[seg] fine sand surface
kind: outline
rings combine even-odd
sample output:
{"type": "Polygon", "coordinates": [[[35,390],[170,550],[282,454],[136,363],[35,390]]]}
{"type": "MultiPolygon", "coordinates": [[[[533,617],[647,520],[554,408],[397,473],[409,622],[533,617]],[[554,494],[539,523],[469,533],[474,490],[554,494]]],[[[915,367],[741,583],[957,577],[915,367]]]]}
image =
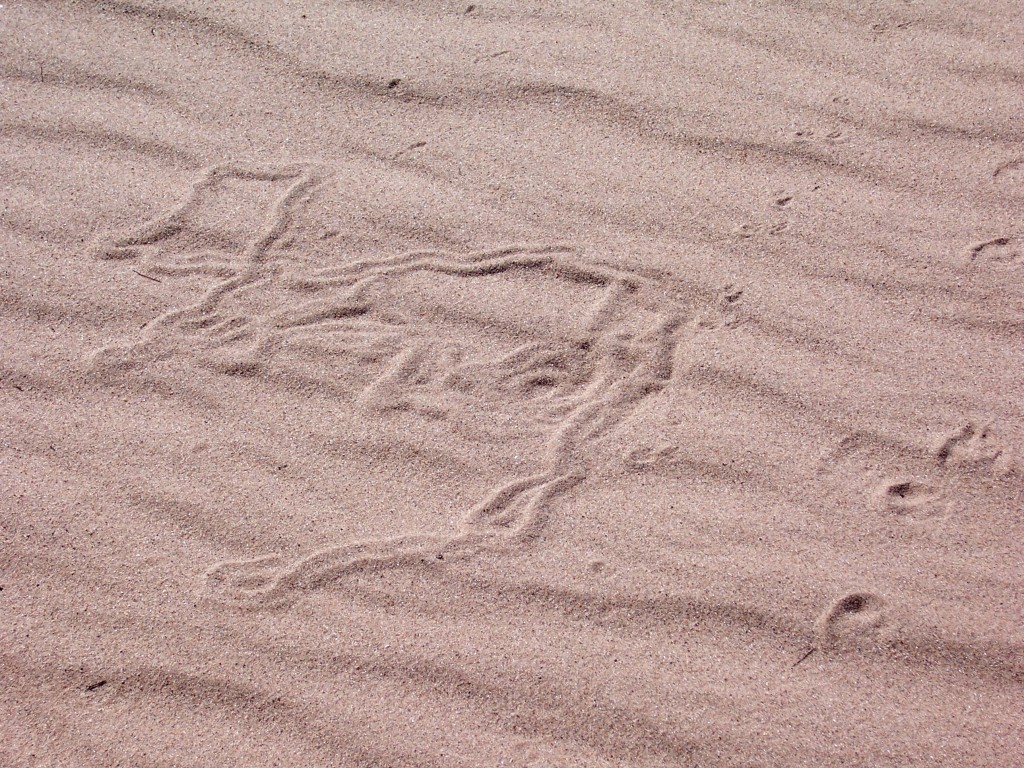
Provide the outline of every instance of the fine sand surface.
{"type": "Polygon", "coordinates": [[[1018,0],[463,3],[306,1],[2,2],[0,16],[0,766],[424,766],[1018,766],[1024,763],[1024,22],[1018,0]]]}

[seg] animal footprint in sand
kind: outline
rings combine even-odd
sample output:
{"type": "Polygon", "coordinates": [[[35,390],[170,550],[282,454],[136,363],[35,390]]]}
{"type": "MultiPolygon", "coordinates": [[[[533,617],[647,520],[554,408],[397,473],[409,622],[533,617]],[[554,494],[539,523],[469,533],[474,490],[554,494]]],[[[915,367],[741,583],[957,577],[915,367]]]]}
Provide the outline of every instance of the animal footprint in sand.
{"type": "Polygon", "coordinates": [[[1019,158],[1004,163],[994,170],[992,175],[997,185],[1007,192],[1019,194],[1024,194],[1024,160],[1019,158]]]}
{"type": "Polygon", "coordinates": [[[1016,238],[1006,237],[1000,237],[972,245],[969,252],[971,261],[975,264],[1003,269],[1019,268],[1024,262],[1024,242],[1016,238]]]}
{"type": "Polygon", "coordinates": [[[896,515],[911,520],[918,520],[948,516],[948,506],[941,493],[928,484],[912,480],[885,481],[875,492],[876,502],[882,513],[896,515]]]}
{"type": "Polygon", "coordinates": [[[847,132],[840,128],[835,128],[825,129],[818,131],[806,128],[798,128],[789,134],[789,140],[798,145],[811,145],[815,144],[832,145],[847,143],[849,139],[847,132]]]}
{"type": "Polygon", "coordinates": [[[845,499],[854,487],[866,492],[867,509],[886,518],[907,523],[946,518],[950,513],[951,507],[945,484],[935,483],[927,477],[935,467],[915,467],[892,449],[892,445],[867,434],[856,434],[845,437],[823,462],[818,476],[840,482],[837,487],[845,499]],[[911,475],[893,474],[893,468],[903,470],[911,467],[918,471],[911,475]]]}
{"type": "Polygon", "coordinates": [[[744,293],[744,288],[727,283],[719,292],[718,298],[714,305],[696,315],[696,327],[703,331],[716,330],[724,328],[734,328],[741,324],[738,308],[744,293]]]}
{"type": "Polygon", "coordinates": [[[773,195],[771,204],[773,208],[781,210],[791,205],[796,198],[796,195],[790,192],[783,191],[773,195]]]}
{"type": "Polygon", "coordinates": [[[878,36],[893,34],[911,28],[915,22],[912,21],[884,21],[871,24],[871,32],[878,36]]]}
{"type": "Polygon", "coordinates": [[[826,460],[820,475],[838,477],[852,469],[849,479],[855,483],[869,485],[871,508],[883,515],[909,522],[944,518],[963,508],[963,499],[983,488],[991,489],[1022,474],[1022,464],[995,432],[993,425],[969,423],[939,439],[929,450],[909,449],[902,452],[894,450],[892,444],[863,435],[845,437],[826,460]],[[908,471],[908,475],[890,474],[893,467],[908,471]],[[931,460],[921,459],[930,454],[931,460]]]}
{"type": "Polygon", "coordinates": [[[784,221],[779,222],[757,223],[744,222],[738,225],[732,230],[732,234],[736,237],[743,240],[755,238],[765,235],[779,235],[785,232],[789,227],[788,222],[784,221]]]}
{"type": "Polygon", "coordinates": [[[878,595],[868,592],[855,592],[846,595],[832,603],[820,616],[815,624],[815,647],[824,650],[840,647],[860,645],[877,637],[879,630],[885,625],[885,601],[878,595]]]}
{"type": "Polygon", "coordinates": [[[272,557],[220,563],[208,571],[206,592],[238,606],[281,606],[361,569],[447,562],[485,550],[504,550],[528,545],[540,531],[554,501],[587,478],[594,444],[612,432],[646,400],[669,385],[685,313],[656,277],[593,262],[569,247],[513,247],[465,256],[425,250],[320,269],[294,263],[274,247],[307,199],[314,175],[307,169],[260,170],[232,164],[208,170],[185,202],[168,215],[99,246],[94,253],[103,258],[150,258],[152,266],[188,264],[202,252],[225,272],[204,272],[212,281],[200,301],[168,312],[148,325],[138,338],[100,350],[94,357],[95,370],[116,375],[160,361],[197,365],[224,374],[273,377],[313,359],[332,392],[346,393],[338,406],[361,409],[369,426],[391,424],[390,418],[417,419],[446,440],[483,441],[534,463],[529,473],[504,478],[488,495],[466,511],[450,534],[413,534],[327,546],[310,555],[290,562],[272,557]],[[195,224],[210,220],[206,208],[227,180],[260,184],[283,182],[288,186],[276,197],[266,197],[265,216],[246,243],[226,236],[219,228],[195,224]]]}
{"type": "Polygon", "coordinates": [[[1020,467],[1019,461],[1009,452],[1004,444],[997,436],[992,425],[968,423],[945,438],[940,442],[935,452],[937,463],[942,467],[980,471],[996,478],[1005,478],[1019,471],[1020,467]]]}

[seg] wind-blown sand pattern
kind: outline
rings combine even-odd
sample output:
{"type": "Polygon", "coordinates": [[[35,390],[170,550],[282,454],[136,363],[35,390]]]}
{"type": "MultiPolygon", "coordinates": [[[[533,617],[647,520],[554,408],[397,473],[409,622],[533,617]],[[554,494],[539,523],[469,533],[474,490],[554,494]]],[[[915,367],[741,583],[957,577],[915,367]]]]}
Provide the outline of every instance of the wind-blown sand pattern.
{"type": "Polygon", "coordinates": [[[0,4],[0,411],[0,766],[533,766],[1018,766],[1024,755],[1024,129],[1024,21],[1018,3],[483,3],[59,2],[0,4]]]}

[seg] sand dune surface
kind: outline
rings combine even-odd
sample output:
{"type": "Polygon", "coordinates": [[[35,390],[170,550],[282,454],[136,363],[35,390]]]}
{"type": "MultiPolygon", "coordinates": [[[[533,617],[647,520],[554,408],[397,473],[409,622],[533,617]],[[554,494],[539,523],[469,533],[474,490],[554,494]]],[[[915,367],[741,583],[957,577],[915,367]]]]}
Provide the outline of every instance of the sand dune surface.
{"type": "Polygon", "coordinates": [[[834,0],[577,3],[62,1],[0,4],[0,484],[0,766],[254,766],[1014,766],[1024,761],[1024,25],[1018,2],[838,2],[834,0]]]}

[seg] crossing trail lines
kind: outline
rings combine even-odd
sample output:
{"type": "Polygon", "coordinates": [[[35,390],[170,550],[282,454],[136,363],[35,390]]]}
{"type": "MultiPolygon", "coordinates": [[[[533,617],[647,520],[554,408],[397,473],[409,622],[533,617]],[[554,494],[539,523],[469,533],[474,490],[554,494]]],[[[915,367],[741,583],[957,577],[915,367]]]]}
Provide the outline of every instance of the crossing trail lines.
{"type": "Polygon", "coordinates": [[[135,230],[100,240],[93,249],[97,258],[138,261],[151,274],[209,280],[199,300],[168,311],[145,326],[138,337],[99,349],[91,360],[94,375],[120,377],[158,361],[196,365],[227,376],[272,377],[300,367],[337,396],[340,405],[382,423],[396,414],[441,425],[453,440],[501,441],[535,465],[528,474],[500,478],[491,492],[463,513],[454,531],[442,534],[406,533],[386,538],[331,544],[295,561],[271,555],[217,563],[206,574],[205,591],[218,599],[245,607],[283,606],[350,573],[413,564],[446,563],[487,550],[510,550],[528,545],[538,535],[556,499],[588,478],[594,445],[671,382],[678,343],[686,326],[686,311],[658,275],[600,264],[569,247],[517,246],[466,255],[425,250],[331,265],[307,263],[274,247],[309,202],[320,180],[313,168],[298,166],[264,169],[230,163],[205,171],[181,206],[135,230]]]}

